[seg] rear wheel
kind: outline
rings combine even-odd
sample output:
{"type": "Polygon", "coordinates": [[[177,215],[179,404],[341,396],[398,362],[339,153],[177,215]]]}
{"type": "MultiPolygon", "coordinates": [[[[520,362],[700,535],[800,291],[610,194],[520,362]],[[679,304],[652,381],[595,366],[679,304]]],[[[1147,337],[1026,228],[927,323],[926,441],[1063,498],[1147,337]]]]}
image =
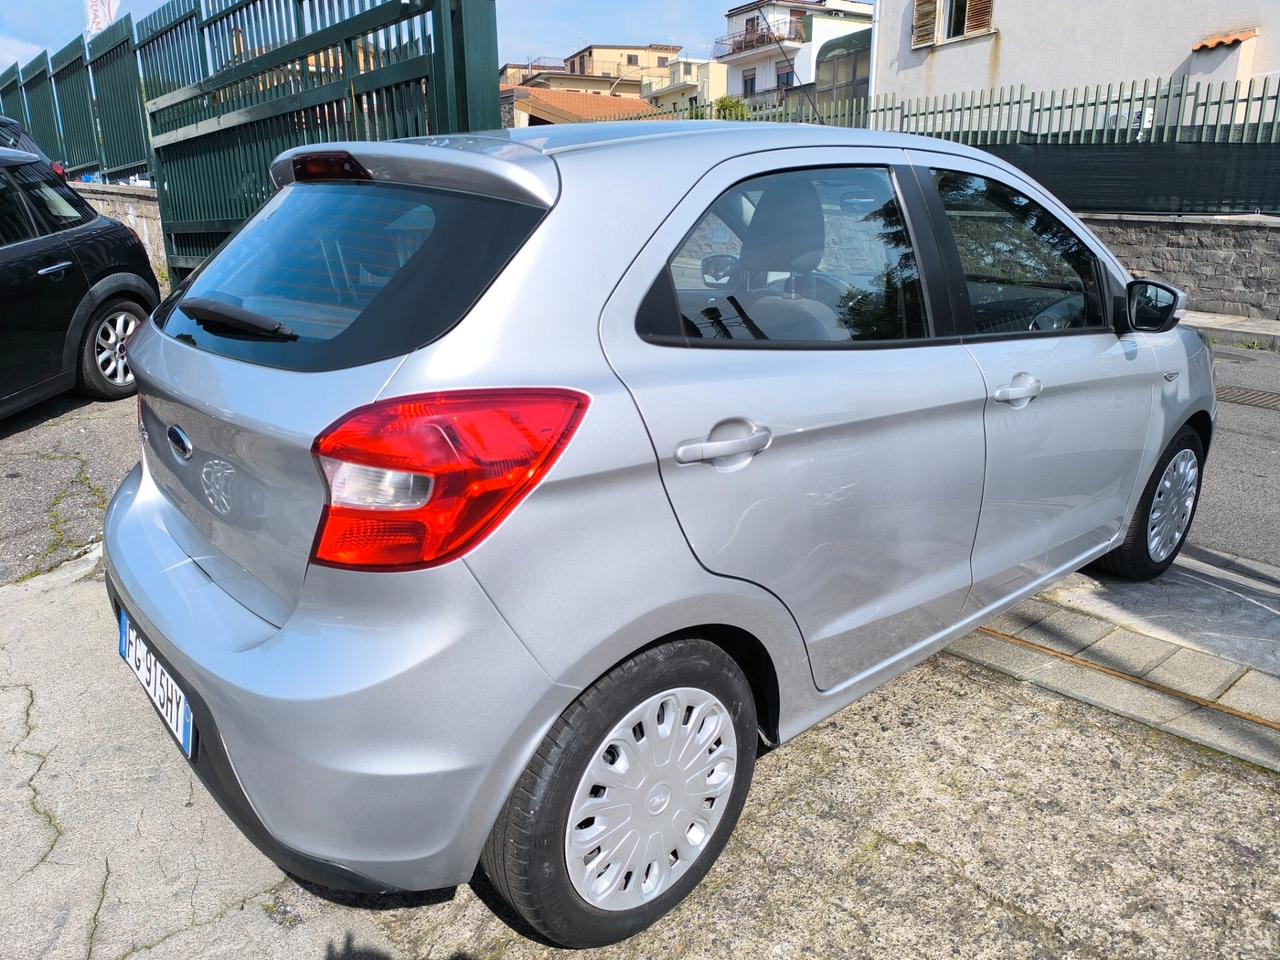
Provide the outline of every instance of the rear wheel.
{"type": "Polygon", "coordinates": [[[1158,459],[1122,544],[1099,560],[1099,566],[1114,574],[1134,580],[1149,580],[1158,577],[1171,565],[1183,546],[1198,504],[1204,461],[1204,448],[1198,432],[1188,426],[1181,429],[1158,459]]]}
{"type": "Polygon", "coordinates": [[[751,781],[756,751],[756,715],[749,683],[734,661],[711,642],[689,639],[653,648],[620,665],[585,691],[556,722],[518,782],[491,833],[482,857],[483,868],[500,896],[543,936],[564,947],[590,947],[613,943],[643,930],[682,901],[712,866],[737,821],[751,781]]]}
{"type": "Polygon", "coordinates": [[[135,389],[134,375],[125,354],[124,345],[128,338],[146,318],[147,314],[143,307],[130,300],[116,299],[104,304],[96,311],[88,324],[82,345],[79,372],[79,387],[85,394],[101,399],[118,399],[131,395],[135,389]]]}

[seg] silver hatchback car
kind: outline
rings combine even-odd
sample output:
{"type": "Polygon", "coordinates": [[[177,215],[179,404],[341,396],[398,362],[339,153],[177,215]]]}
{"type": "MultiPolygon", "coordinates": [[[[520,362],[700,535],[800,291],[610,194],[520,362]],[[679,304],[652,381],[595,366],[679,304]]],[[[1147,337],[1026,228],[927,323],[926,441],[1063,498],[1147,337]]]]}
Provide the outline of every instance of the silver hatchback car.
{"type": "Polygon", "coordinates": [[[1159,576],[1179,551],[1194,513],[1215,413],[1210,350],[1196,333],[1177,326],[1185,300],[1174,288],[1134,279],[1069,211],[1018,171],[986,154],[936,140],[809,126],[680,122],[572,126],[294,149],[272,165],[279,192],[146,322],[127,347],[140,389],[142,460],[116,493],[106,517],[107,586],[119,619],[119,646],[189,763],[241,829],[282,868],[329,886],[379,892],[456,886],[481,866],[501,896],[545,938],[571,947],[610,943],[639,931],[676,905],[710,869],[741,812],[759,746],[781,744],[1030,594],[1093,560],[1134,579],[1159,576]]]}

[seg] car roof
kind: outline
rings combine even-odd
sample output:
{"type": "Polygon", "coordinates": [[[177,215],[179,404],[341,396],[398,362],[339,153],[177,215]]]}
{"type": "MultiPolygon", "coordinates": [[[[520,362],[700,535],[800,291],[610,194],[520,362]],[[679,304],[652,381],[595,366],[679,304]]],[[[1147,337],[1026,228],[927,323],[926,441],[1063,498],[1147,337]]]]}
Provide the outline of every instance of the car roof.
{"type": "Polygon", "coordinates": [[[314,144],[286,151],[274,160],[270,172],[277,187],[294,180],[292,161],[302,155],[340,150],[355,157],[375,180],[426,184],[486,194],[550,207],[560,192],[560,160],[571,157],[589,160],[597,151],[611,163],[632,158],[640,169],[663,167],[705,170],[732,157],[787,148],[820,147],[878,147],[966,156],[1012,171],[1004,161],[982,151],[936,138],[817,124],[679,120],[675,121],[619,121],[552,125],[426,136],[395,141],[360,141],[314,144]]]}
{"type": "Polygon", "coordinates": [[[28,152],[6,148],[0,148],[0,168],[18,166],[38,162],[42,159],[38,156],[28,152]]]}

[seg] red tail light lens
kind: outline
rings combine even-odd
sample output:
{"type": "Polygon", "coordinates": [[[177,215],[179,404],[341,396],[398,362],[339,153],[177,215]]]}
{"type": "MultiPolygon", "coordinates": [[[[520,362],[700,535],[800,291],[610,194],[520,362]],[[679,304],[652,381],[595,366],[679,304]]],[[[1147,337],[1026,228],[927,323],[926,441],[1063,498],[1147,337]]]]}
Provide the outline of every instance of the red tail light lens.
{"type": "Polygon", "coordinates": [[[589,402],[585,395],[560,388],[461,391],[397,398],[358,409],[331,426],[316,441],[312,450],[328,483],[329,500],[321,520],[312,558],[318,564],[355,569],[402,570],[435,566],[457,558],[480,542],[533,490],[561,454],[579,424],[589,402]]]}
{"type": "Polygon", "coordinates": [[[306,154],[295,157],[292,162],[295,180],[299,181],[330,180],[368,180],[372,179],[368,171],[350,154],[343,152],[329,152],[306,154]]]}
{"type": "Polygon", "coordinates": [[[52,162],[51,167],[56,176],[65,182],[67,179],[67,173],[63,164],[56,162],[52,162]]]}

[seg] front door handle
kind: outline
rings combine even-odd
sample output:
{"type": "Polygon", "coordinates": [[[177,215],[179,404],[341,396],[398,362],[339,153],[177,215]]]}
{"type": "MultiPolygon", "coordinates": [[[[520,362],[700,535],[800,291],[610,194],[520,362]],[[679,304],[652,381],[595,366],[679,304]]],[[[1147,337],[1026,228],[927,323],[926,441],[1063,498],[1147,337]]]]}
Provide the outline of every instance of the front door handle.
{"type": "Polygon", "coordinates": [[[48,266],[37,271],[38,276],[45,276],[61,272],[73,266],[72,261],[65,261],[48,266]]]}
{"type": "Polygon", "coordinates": [[[705,439],[701,440],[685,441],[677,445],[675,452],[676,463],[686,464],[705,461],[709,461],[763,451],[771,441],[771,431],[765,427],[756,427],[748,436],[722,440],[705,439]]]}
{"type": "Polygon", "coordinates": [[[1024,407],[1041,394],[1043,385],[1041,381],[1025,372],[1020,372],[1012,378],[1011,383],[998,387],[993,394],[993,399],[997,402],[1009,404],[1016,408],[1024,407]]]}

